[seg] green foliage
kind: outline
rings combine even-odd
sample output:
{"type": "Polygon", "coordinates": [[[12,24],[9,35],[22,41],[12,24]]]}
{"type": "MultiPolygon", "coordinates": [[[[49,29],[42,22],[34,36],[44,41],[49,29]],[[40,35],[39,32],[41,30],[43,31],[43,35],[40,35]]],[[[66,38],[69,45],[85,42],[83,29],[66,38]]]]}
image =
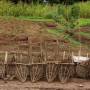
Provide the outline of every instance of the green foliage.
{"type": "Polygon", "coordinates": [[[78,20],[80,16],[80,8],[78,6],[74,5],[70,8],[68,7],[61,8],[60,6],[59,6],[57,15],[54,17],[54,20],[62,25],[65,30],[69,30],[69,31],[76,28],[78,25],[78,20]]]}
{"type": "MultiPolygon", "coordinates": [[[[24,4],[20,2],[17,4],[13,4],[9,2],[4,1],[6,0],[1,0],[0,3],[0,16],[13,16],[17,17],[19,16],[38,17],[49,18],[53,18],[53,16],[56,16],[57,12],[57,10],[59,15],[61,14],[68,19],[67,17],[71,16],[70,15],[71,7],[72,9],[73,5],[67,7],[68,9],[67,11],[66,8],[64,5],[54,5],[52,6],[48,4],[44,5],[45,4],[38,4],[40,3],[36,4],[33,4],[33,3],[29,5],[30,4],[24,4]]],[[[78,9],[79,6],[80,8],[80,17],[89,18],[90,18],[90,9],[89,11],[90,7],[90,2],[85,2],[87,3],[77,3],[73,6],[76,8],[73,8],[72,15],[72,16],[77,18],[76,11],[77,11],[79,10],[75,10],[78,9]],[[76,13],[73,13],[74,12],[76,13]]],[[[63,18],[61,15],[60,18],[62,17],[63,18]]]]}
{"type": "Polygon", "coordinates": [[[73,5],[71,9],[70,17],[71,17],[75,19],[79,19],[80,15],[80,7],[76,5],[73,5]]]}
{"type": "Polygon", "coordinates": [[[47,18],[51,18],[54,13],[56,13],[57,9],[57,6],[53,6],[53,7],[49,5],[36,4],[32,4],[30,5],[21,3],[15,4],[9,3],[11,2],[6,2],[0,1],[0,16],[17,16],[15,17],[22,16],[28,16],[32,17],[30,16],[35,17],[40,17],[47,18]]]}
{"type": "Polygon", "coordinates": [[[88,32],[80,32],[77,34],[79,34],[86,37],[90,39],[90,32],[86,33],[88,32]]]}
{"type": "Polygon", "coordinates": [[[79,21],[79,26],[90,26],[90,19],[83,19],[83,18],[79,20],[80,22],[79,21]]]}
{"type": "Polygon", "coordinates": [[[70,28],[72,29],[76,28],[79,24],[79,21],[78,21],[80,17],[80,7],[76,5],[73,5],[71,9],[71,11],[69,15],[68,14],[69,18],[68,20],[70,28]]]}
{"type": "Polygon", "coordinates": [[[83,18],[90,18],[90,1],[86,2],[83,2],[74,4],[80,7],[80,17],[83,18]]]}

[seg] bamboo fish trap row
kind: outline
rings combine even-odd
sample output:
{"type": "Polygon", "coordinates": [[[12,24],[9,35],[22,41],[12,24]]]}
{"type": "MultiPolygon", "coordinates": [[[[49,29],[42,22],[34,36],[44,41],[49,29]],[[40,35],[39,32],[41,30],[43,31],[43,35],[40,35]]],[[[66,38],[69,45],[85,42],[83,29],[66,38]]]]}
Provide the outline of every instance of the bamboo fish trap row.
{"type": "Polygon", "coordinates": [[[46,61],[47,65],[46,66],[46,77],[48,81],[49,82],[50,82],[54,81],[57,76],[58,76],[60,81],[62,82],[66,82],[72,75],[74,71],[74,65],[71,61],[70,63],[70,60],[71,59],[69,55],[70,54],[66,55],[64,50],[67,49],[67,45],[65,48],[64,43],[62,43],[58,40],[57,39],[55,40],[56,39],[53,40],[49,39],[51,40],[46,40],[45,43],[46,61]]]}
{"type": "MultiPolygon", "coordinates": [[[[0,78],[5,78],[3,79],[8,78],[10,80],[11,80],[15,77],[22,82],[25,82],[27,79],[27,77],[29,74],[28,72],[30,71],[30,77],[32,82],[35,82],[41,79],[41,77],[42,79],[44,74],[48,82],[53,82],[55,79],[56,78],[58,77],[60,81],[60,82],[65,83],[63,82],[67,82],[67,80],[69,80],[72,76],[73,78],[74,70],[74,64],[72,63],[65,63],[50,61],[45,62],[47,63],[38,63],[30,64],[28,63],[24,64],[26,63],[17,62],[15,58],[15,54],[17,54],[21,56],[21,54],[19,53],[13,53],[14,56],[12,58],[12,64],[11,61],[7,61],[8,54],[10,54],[11,53],[12,56],[12,53],[13,52],[4,52],[3,55],[4,53],[5,57],[3,60],[5,61],[2,63],[0,63],[1,64],[0,66],[2,66],[2,70],[0,67],[1,74],[0,72],[0,78]]],[[[25,54],[25,56],[27,55],[28,58],[28,56],[29,55],[25,54]]],[[[24,55],[22,56],[24,57],[24,55]]],[[[89,70],[89,67],[88,68],[89,70]]]]}
{"type": "Polygon", "coordinates": [[[34,38],[30,39],[30,41],[29,45],[30,45],[29,51],[30,61],[31,61],[30,63],[32,64],[30,69],[30,73],[31,81],[34,82],[38,81],[39,80],[45,76],[46,76],[47,81],[50,82],[54,81],[58,74],[60,81],[64,82],[68,80],[71,76],[72,76],[74,75],[70,75],[74,72],[74,64],[71,64],[73,62],[71,62],[70,61],[71,59],[69,53],[67,56],[64,51],[67,48],[65,47],[64,46],[64,42],[62,46],[59,45],[62,44],[59,40],[55,39],[47,39],[43,40],[40,38],[34,38]],[[69,62],[71,63],[69,64],[69,62]],[[62,72],[59,72],[60,71],[62,72]],[[62,78],[64,79],[61,79],[62,78]]]}
{"type": "Polygon", "coordinates": [[[63,83],[68,81],[68,80],[74,76],[75,66],[74,68],[74,63],[72,62],[71,53],[69,48],[67,44],[57,39],[53,39],[45,38],[47,39],[32,37],[32,38],[30,37],[28,42],[28,49],[23,51],[20,51],[21,49],[19,51],[15,52],[10,51],[6,52],[1,52],[0,59],[0,78],[8,79],[9,80],[14,80],[12,79],[16,78],[22,82],[25,82],[29,76],[31,80],[31,82],[36,82],[40,80],[41,79],[46,78],[48,82],[53,82],[56,78],[60,79],[58,80],[63,83]]]}
{"type": "MultiPolygon", "coordinates": [[[[69,72],[68,70],[72,71],[69,69],[69,65],[66,65],[65,62],[69,64],[68,61],[69,63],[70,58],[68,56],[70,55],[66,55],[64,51],[64,50],[66,47],[64,49],[64,45],[60,41],[56,39],[44,39],[44,40],[40,38],[36,38],[34,37],[29,39],[29,52],[27,54],[23,52],[24,53],[14,52],[3,53],[5,54],[5,60],[2,61],[4,61],[2,74],[4,75],[1,75],[10,80],[12,80],[14,78],[16,78],[23,82],[26,81],[26,80],[28,76],[29,75],[32,82],[35,82],[41,79],[42,78],[46,77],[47,81],[50,82],[54,81],[57,76],[59,76],[60,81],[62,81],[61,78],[70,77],[70,75],[65,75],[69,72]],[[66,74],[62,74],[61,76],[61,73],[65,73],[66,74]],[[65,69],[61,68],[64,67],[65,67],[65,69]],[[59,70],[61,71],[63,72],[59,72],[59,70]],[[63,45],[61,46],[60,46],[61,44],[63,45]],[[3,72],[4,70],[4,74],[3,72]]],[[[72,67],[71,63],[70,66],[72,67]]]]}

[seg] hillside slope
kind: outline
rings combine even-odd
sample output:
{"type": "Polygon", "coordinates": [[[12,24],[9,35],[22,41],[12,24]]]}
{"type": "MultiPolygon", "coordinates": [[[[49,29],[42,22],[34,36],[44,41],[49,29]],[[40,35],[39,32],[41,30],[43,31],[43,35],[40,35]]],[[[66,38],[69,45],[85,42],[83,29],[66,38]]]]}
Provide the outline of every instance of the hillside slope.
{"type": "Polygon", "coordinates": [[[7,19],[0,19],[0,37],[4,37],[5,38],[10,37],[14,37],[22,35],[30,36],[34,35],[32,36],[37,36],[37,35],[41,36],[45,36],[52,37],[50,36],[56,37],[60,39],[62,39],[75,46],[80,46],[78,45],[82,44],[82,46],[88,47],[86,46],[90,47],[90,26],[85,26],[80,28],[80,30],[76,30],[73,35],[73,36],[68,35],[68,33],[64,32],[66,31],[60,30],[60,25],[59,25],[54,22],[48,21],[50,22],[46,21],[44,22],[40,21],[34,22],[36,21],[24,20],[19,20],[14,18],[9,20],[7,19]]]}

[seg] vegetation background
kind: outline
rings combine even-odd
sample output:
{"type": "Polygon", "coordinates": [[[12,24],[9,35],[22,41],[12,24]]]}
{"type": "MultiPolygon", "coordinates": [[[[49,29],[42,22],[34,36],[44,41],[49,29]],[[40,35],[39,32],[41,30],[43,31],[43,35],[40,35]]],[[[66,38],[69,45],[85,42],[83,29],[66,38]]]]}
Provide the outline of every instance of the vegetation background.
{"type": "Polygon", "coordinates": [[[90,0],[48,0],[48,2],[41,0],[29,0],[31,1],[27,0],[0,0],[0,17],[3,18],[10,19],[12,17],[19,18],[17,19],[29,20],[43,22],[43,21],[46,22],[52,23],[51,22],[62,24],[63,21],[67,22],[67,20],[72,20],[67,23],[69,24],[63,23],[64,24],[64,28],[56,28],[52,29],[52,28],[47,29],[48,33],[50,33],[56,36],[58,36],[63,35],[65,39],[68,39],[69,41],[75,43],[73,44],[78,44],[82,43],[80,41],[75,39],[74,37],[73,39],[74,36],[80,34],[86,38],[84,39],[90,39],[90,32],[75,32],[75,28],[70,29],[75,23],[75,27],[77,27],[77,26],[76,22],[79,21],[78,24],[80,26],[89,26],[90,24],[90,0]],[[74,13],[76,17],[79,16],[77,19],[69,19],[73,16],[70,16],[72,9],[75,6],[74,10],[77,10],[74,12],[78,12],[78,13],[74,13]],[[70,31],[67,32],[66,28],[68,28],[70,31]],[[59,22],[56,20],[60,20],[59,22]],[[79,15],[76,14],[80,13],[79,14],[79,15]],[[77,11],[79,10],[79,12],[77,11]],[[78,8],[79,6],[79,9],[78,8]]]}

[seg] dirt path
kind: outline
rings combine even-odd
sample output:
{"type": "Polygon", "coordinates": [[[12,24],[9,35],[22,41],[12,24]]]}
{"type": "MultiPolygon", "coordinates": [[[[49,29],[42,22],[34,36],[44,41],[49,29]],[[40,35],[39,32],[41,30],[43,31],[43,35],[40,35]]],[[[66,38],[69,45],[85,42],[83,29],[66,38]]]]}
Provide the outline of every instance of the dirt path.
{"type": "Polygon", "coordinates": [[[61,84],[60,82],[56,82],[52,83],[42,82],[32,83],[28,81],[24,83],[22,83],[18,81],[8,81],[6,84],[4,81],[0,80],[0,90],[90,90],[90,81],[85,80],[81,79],[72,79],[74,80],[65,84],[61,84]]]}

